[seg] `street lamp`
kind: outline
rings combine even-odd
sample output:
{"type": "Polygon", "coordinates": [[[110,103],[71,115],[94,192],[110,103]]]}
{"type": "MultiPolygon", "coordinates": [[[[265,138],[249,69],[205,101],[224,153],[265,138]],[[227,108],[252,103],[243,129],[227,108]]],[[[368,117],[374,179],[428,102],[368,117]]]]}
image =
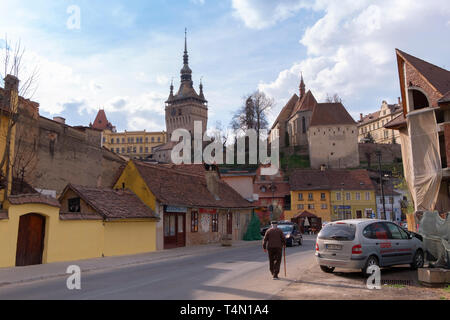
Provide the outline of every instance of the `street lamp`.
{"type": "Polygon", "coordinates": [[[276,190],[277,189],[275,185],[274,186],[274,182],[272,182],[269,188],[272,192],[272,197],[271,214],[271,220],[273,219],[274,205],[274,193],[276,190]]]}
{"type": "Polygon", "coordinates": [[[383,208],[383,213],[381,217],[381,218],[385,220],[386,218],[386,217],[385,198],[383,185],[383,181],[381,169],[381,152],[382,151],[378,150],[375,152],[378,158],[379,170],[380,184],[382,200],[383,208]]]}

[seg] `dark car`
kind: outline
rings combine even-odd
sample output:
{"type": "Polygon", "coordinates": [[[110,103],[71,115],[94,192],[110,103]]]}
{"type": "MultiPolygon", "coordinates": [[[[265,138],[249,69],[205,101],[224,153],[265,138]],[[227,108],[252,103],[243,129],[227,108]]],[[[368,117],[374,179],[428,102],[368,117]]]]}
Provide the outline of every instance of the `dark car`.
{"type": "Polygon", "coordinates": [[[295,244],[302,245],[302,235],[296,223],[282,223],[278,225],[278,228],[282,230],[286,238],[286,246],[294,246],[295,244]]]}
{"type": "Polygon", "coordinates": [[[260,229],[260,233],[264,238],[266,231],[271,227],[270,225],[268,226],[263,227],[260,229]]]}

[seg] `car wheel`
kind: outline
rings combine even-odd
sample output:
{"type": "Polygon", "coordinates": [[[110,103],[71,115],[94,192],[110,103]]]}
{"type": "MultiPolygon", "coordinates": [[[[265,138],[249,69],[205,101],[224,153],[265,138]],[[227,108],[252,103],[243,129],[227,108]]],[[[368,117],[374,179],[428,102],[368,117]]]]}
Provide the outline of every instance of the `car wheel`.
{"type": "Polygon", "coordinates": [[[423,251],[419,249],[420,250],[417,250],[414,256],[413,261],[411,264],[411,268],[414,270],[423,267],[424,263],[424,255],[423,251]]]}
{"type": "Polygon", "coordinates": [[[329,273],[333,273],[333,272],[335,268],[336,267],[329,267],[324,265],[320,265],[321,270],[324,272],[329,273]]]}
{"type": "Polygon", "coordinates": [[[368,271],[367,271],[369,267],[374,265],[379,266],[379,262],[377,257],[375,256],[370,256],[367,260],[365,265],[362,271],[363,275],[363,276],[368,277],[370,276],[370,272],[369,274],[368,271]]]}

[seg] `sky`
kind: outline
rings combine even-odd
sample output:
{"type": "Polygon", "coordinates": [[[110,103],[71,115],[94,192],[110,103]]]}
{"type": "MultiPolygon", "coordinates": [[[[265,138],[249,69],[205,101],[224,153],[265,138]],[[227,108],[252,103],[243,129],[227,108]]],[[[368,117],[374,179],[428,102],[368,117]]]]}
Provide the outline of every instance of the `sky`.
{"type": "Polygon", "coordinates": [[[274,99],[275,104],[268,116],[270,124],[291,96],[299,91],[300,72],[304,76],[307,90],[311,90],[319,102],[336,92],[342,99],[344,105],[356,121],[361,113],[365,114],[378,110],[383,100],[394,104],[400,94],[395,53],[396,48],[450,70],[450,1],[446,0],[360,0],[356,2],[348,0],[179,0],[111,0],[107,1],[65,0],[1,1],[0,3],[0,48],[5,48],[5,37],[11,45],[19,41],[25,50],[20,78],[25,79],[36,66],[39,73],[34,94],[29,98],[40,103],[40,114],[46,117],[63,116],[69,125],[87,125],[94,120],[99,109],[103,107],[109,120],[119,130],[141,130],[154,131],[165,130],[164,108],[172,78],[176,89],[179,85],[184,45],[184,31],[187,27],[189,60],[196,89],[202,79],[205,97],[209,102],[209,127],[215,127],[219,121],[224,127],[228,126],[233,114],[243,103],[243,97],[259,89],[274,99]]]}

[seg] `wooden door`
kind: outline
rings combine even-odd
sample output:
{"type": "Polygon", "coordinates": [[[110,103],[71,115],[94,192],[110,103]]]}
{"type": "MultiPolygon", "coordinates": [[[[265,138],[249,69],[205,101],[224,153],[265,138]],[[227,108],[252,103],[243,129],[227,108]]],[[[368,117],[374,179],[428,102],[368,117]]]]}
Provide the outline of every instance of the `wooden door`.
{"type": "Polygon", "coordinates": [[[232,212],[228,212],[230,213],[227,213],[227,233],[228,235],[232,235],[232,212]]]}
{"type": "Polygon", "coordinates": [[[164,212],[164,248],[167,249],[185,246],[185,213],[170,213],[164,212]]]}
{"type": "Polygon", "coordinates": [[[361,219],[362,217],[362,211],[361,210],[357,210],[356,213],[357,219],[361,219]]]}
{"type": "Polygon", "coordinates": [[[16,266],[22,266],[40,264],[42,263],[42,258],[44,246],[45,230],[45,217],[37,214],[28,214],[20,217],[17,243],[16,258],[16,266]]]}
{"type": "Polygon", "coordinates": [[[179,213],[177,215],[177,227],[176,243],[177,247],[181,247],[185,246],[185,214],[179,213]]]}

